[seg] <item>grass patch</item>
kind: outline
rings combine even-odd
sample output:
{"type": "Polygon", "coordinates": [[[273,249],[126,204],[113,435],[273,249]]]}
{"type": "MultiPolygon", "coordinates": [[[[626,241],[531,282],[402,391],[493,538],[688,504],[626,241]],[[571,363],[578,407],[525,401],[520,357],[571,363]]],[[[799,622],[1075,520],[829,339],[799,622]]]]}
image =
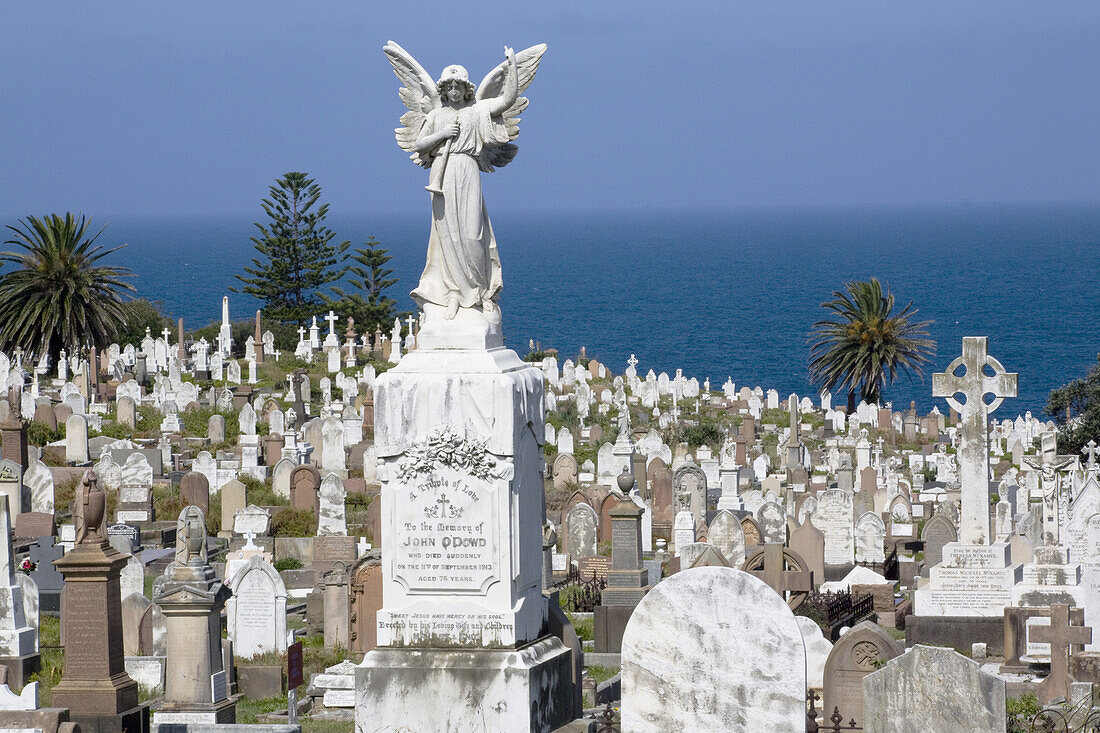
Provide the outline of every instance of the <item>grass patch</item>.
{"type": "Polygon", "coordinates": [[[606,667],[598,665],[586,666],[586,670],[590,678],[594,680],[598,684],[603,682],[611,678],[620,673],[620,667],[606,667]]]}
{"type": "Polygon", "coordinates": [[[566,613],[574,627],[574,630],[580,640],[585,641],[594,641],[594,622],[592,618],[584,618],[566,613]]]}
{"type": "Polygon", "coordinates": [[[52,688],[60,682],[64,667],[64,656],[63,651],[60,647],[60,618],[43,614],[40,618],[39,639],[41,658],[41,669],[30,676],[29,681],[37,681],[39,685],[39,708],[50,707],[52,688]]]}

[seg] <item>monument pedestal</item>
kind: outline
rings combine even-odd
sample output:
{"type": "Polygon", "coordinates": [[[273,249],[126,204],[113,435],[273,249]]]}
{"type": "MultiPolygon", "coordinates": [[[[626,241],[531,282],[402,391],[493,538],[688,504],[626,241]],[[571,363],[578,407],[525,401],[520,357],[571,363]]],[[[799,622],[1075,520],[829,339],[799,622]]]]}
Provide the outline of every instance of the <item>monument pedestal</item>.
{"type": "Polygon", "coordinates": [[[11,688],[18,689],[26,685],[29,681],[30,676],[41,670],[41,658],[39,652],[35,652],[16,657],[0,657],[0,667],[6,667],[8,671],[8,683],[11,688]]]}
{"type": "Polygon", "coordinates": [[[571,651],[558,638],[550,636],[515,650],[468,650],[376,648],[367,654],[356,672],[356,704],[357,730],[381,731],[550,731],[563,725],[573,718],[572,663],[571,651]]]}
{"type": "Polygon", "coordinates": [[[381,494],[383,603],[377,614],[377,645],[356,671],[356,728],[363,731],[452,730],[528,732],[552,730],[572,719],[574,708],[570,649],[548,633],[548,605],[542,590],[542,532],[545,516],[543,489],[543,380],[541,371],[501,345],[499,313],[462,308],[453,320],[446,320],[442,309],[426,304],[419,347],[375,381],[375,438],[381,494]]]}
{"type": "Polygon", "coordinates": [[[65,605],[62,618],[66,639],[65,667],[62,679],[52,690],[51,705],[71,709],[73,722],[80,722],[81,729],[105,733],[139,733],[148,729],[148,707],[139,705],[137,684],[127,674],[124,666],[122,636],[122,615],[119,580],[121,568],[128,562],[129,556],[118,552],[105,541],[96,542],[84,541],[54,563],[65,578],[65,605]]]}
{"type": "Polygon", "coordinates": [[[987,617],[1002,617],[1006,606],[1012,603],[1013,587],[1023,579],[1022,566],[1018,563],[1011,563],[1009,543],[1001,542],[985,545],[950,542],[943,547],[943,562],[931,568],[929,582],[915,591],[914,612],[916,616],[987,617]]]}
{"type": "MultiPolygon", "coordinates": [[[[220,613],[231,592],[219,581],[203,555],[182,560],[178,551],[177,558],[165,571],[165,582],[155,600],[165,616],[167,636],[167,674],[165,684],[165,703],[154,713],[153,724],[180,723],[235,723],[235,702],[228,698],[228,678],[223,666],[220,613]]],[[[196,542],[205,542],[205,524],[201,536],[196,542]]],[[[194,506],[184,509],[199,512],[194,506]]]]}

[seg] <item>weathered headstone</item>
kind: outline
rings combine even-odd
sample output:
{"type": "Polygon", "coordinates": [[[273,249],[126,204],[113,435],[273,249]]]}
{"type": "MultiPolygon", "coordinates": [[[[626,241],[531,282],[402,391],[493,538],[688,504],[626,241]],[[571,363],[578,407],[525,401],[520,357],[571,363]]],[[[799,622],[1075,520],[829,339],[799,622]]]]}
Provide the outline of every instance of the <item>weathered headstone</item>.
{"type": "Polygon", "coordinates": [[[745,558],[745,535],[740,522],[734,514],[725,510],[720,510],[711,522],[708,531],[708,543],[716,547],[722,554],[732,567],[740,568],[745,558]]]}
{"type": "Polygon", "coordinates": [[[1007,728],[1006,681],[982,671],[977,663],[948,648],[924,646],[917,644],[903,654],[888,661],[885,667],[863,678],[864,715],[863,726],[866,733],[1003,733],[1007,728]]]}
{"type": "Polygon", "coordinates": [[[346,492],[341,478],[335,473],[328,473],[321,483],[318,498],[318,522],[317,535],[346,536],[347,532],[345,505],[346,492]]]}
{"type": "Polygon", "coordinates": [[[827,565],[849,565],[853,563],[855,547],[854,534],[853,497],[850,493],[836,489],[831,489],[819,494],[817,507],[811,516],[813,523],[823,533],[825,540],[825,549],[824,560],[827,565]]]}
{"type": "Polygon", "coordinates": [[[627,625],[622,644],[622,730],[662,733],[672,730],[751,730],[790,731],[804,730],[806,682],[805,654],[801,632],[792,612],[776,593],[751,575],[731,568],[706,567],[678,573],[658,584],[639,604],[627,625]]]}
{"type": "Polygon", "coordinates": [[[863,708],[863,678],[882,666],[887,661],[903,653],[904,648],[879,626],[871,621],[863,621],[848,631],[836,642],[826,662],[824,670],[822,711],[827,721],[837,708],[844,721],[855,720],[857,725],[862,725],[864,719],[863,708]]]}
{"type": "Polygon", "coordinates": [[[583,502],[575,505],[570,510],[565,520],[566,535],[565,551],[571,560],[575,561],[581,558],[596,555],[597,543],[597,516],[595,510],[589,505],[583,502]]]}

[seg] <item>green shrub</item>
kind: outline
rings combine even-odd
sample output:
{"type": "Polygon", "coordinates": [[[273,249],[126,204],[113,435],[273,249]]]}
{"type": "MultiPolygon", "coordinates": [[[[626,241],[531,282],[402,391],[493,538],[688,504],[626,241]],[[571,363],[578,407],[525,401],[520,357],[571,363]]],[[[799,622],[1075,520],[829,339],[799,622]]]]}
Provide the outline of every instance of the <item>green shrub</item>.
{"type": "Polygon", "coordinates": [[[27,423],[27,435],[29,443],[36,446],[44,446],[49,443],[59,441],[65,437],[63,429],[52,429],[44,423],[33,420],[27,423]]]}
{"type": "Polygon", "coordinates": [[[89,434],[91,438],[96,435],[108,437],[115,439],[127,439],[131,437],[132,433],[130,428],[113,420],[104,420],[101,424],[99,431],[92,430],[89,434]]]}
{"type": "Polygon", "coordinates": [[[244,484],[246,488],[247,503],[259,506],[285,506],[289,503],[287,499],[276,494],[269,478],[268,482],[262,481],[252,476],[239,475],[237,479],[244,484]]]}
{"type": "Polygon", "coordinates": [[[272,536],[277,537],[311,537],[316,534],[317,524],[317,519],[311,510],[297,510],[289,508],[285,508],[276,513],[272,520],[272,536]]]}
{"type": "Polygon", "coordinates": [[[278,560],[274,563],[274,567],[277,571],[302,569],[303,565],[302,562],[296,558],[285,558],[278,560]]]}

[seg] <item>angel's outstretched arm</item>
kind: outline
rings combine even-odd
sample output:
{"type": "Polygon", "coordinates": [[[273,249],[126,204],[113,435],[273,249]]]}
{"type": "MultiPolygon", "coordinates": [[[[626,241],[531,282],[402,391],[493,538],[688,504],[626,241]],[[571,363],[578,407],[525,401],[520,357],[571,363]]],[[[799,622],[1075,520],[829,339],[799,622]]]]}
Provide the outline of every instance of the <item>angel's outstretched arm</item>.
{"type": "Polygon", "coordinates": [[[508,63],[504,87],[501,95],[491,101],[490,114],[494,116],[498,116],[511,107],[518,97],[519,90],[517,62],[514,51],[510,47],[506,47],[505,52],[508,63]]]}

